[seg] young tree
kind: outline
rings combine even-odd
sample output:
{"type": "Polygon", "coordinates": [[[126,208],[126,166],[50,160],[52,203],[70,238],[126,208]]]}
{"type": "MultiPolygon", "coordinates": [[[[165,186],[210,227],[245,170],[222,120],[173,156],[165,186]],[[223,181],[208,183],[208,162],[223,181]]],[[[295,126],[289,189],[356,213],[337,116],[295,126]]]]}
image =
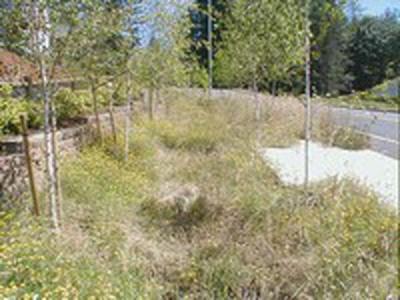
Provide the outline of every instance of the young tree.
{"type": "Polygon", "coordinates": [[[13,41],[10,49],[14,46],[19,49],[34,62],[39,72],[42,98],[44,103],[44,127],[47,192],[49,203],[49,212],[53,227],[58,231],[61,225],[61,193],[59,181],[56,145],[56,117],[53,96],[57,89],[57,85],[55,79],[55,74],[62,64],[67,53],[71,47],[71,37],[79,20],[79,7],[80,1],[74,0],[70,1],[69,5],[59,1],[54,0],[35,0],[28,2],[21,0],[13,0],[12,5],[8,6],[6,11],[2,11],[1,27],[4,28],[11,24],[16,28],[16,36],[15,40],[10,37],[9,41],[13,41]]]}
{"type": "MultiPolygon", "coordinates": [[[[0,28],[15,28],[15,39],[9,38],[11,49],[17,48],[34,62],[39,72],[42,98],[44,103],[44,124],[47,194],[49,202],[49,213],[53,227],[58,231],[61,226],[61,193],[59,181],[56,145],[56,131],[57,129],[54,96],[58,88],[56,74],[65,74],[71,58],[75,58],[78,50],[86,52],[89,61],[93,62],[92,66],[102,61],[96,57],[90,57],[92,53],[89,46],[114,42],[119,39],[114,35],[114,39],[104,40],[103,32],[109,38],[114,27],[106,27],[114,22],[118,23],[120,19],[107,20],[104,16],[110,17],[110,12],[124,13],[120,8],[114,8],[120,1],[110,2],[105,2],[97,0],[71,0],[67,2],[55,0],[34,0],[30,1],[18,0],[13,0],[11,4],[1,11],[0,28]],[[89,35],[92,40],[90,44],[85,40],[89,35]],[[82,35],[83,32],[91,34],[82,35]]],[[[100,58],[109,58],[105,55],[100,58]]]]}
{"type": "Polygon", "coordinates": [[[347,28],[345,11],[346,5],[346,1],[326,0],[314,0],[310,2],[310,15],[312,36],[310,41],[312,49],[311,55],[312,65],[312,76],[316,92],[324,95],[329,94],[336,94],[348,90],[352,78],[346,74],[347,67],[349,66],[350,62],[346,52],[347,46],[347,28]]]}
{"type": "MultiPolygon", "coordinates": [[[[385,16],[377,17],[365,16],[352,25],[352,31],[349,46],[349,53],[352,63],[348,70],[354,77],[353,86],[354,90],[366,90],[380,83],[385,79],[389,69],[396,66],[399,62],[400,44],[398,40],[400,29],[399,17],[395,14],[387,13],[385,16]]],[[[392,77],[396,77],[396,72],[394,67],[393,72],[392,77]]]]}
{"type": "MultiPolygon", "coordinates": [[[[96,119],[96,129],[98,138],[102,141],[103,137],[99,115],[99,89],[102,87],[107,87],[111,90],[114,86],[117,90],[121,85],[111,83],[127,72],[127,62],[137,42],[136,32],[131,19],[134,15],[135,1],[113,2],[107,2],[101,5],[97,5],[99,1],[86,3],[81,12],[81,25],[78,30],[79,34],[75,35],[76,41],[80,46],[72,51],[69,60],[71,67],[75,69],[75,73],[80,74],[89,82],[91,91],[93,108],[96,119]]],[[[111,119],[112,117],[112,97],[110,96],[109,102],[111,119]]]]}
{"type": "MultiPolygon", "coordinates": [[[[191,50],[200,64],[200,66],[206,69],[208,65],[208,16],[209,18],[208,4],[209,0],[196,0],[194,5],[190,7],[189,13],[191,25],[190,36],[192,41],[191,50]]],[[[212,47],[213,53],[217,53],[217,48],[222,39],[222,33],[225,27],[224,21],[225,21],[233,2],[225,0],[211,0],[211,11],[212,9],[211,17],[213,21],[212,28],[212,33],[214,42],[212,47]]]]}
{"type": "Polygon", "coordinates": [[[309,145],[311,140],[311,88],[312,84],[311,79],[312,74],[311,63],[312,65],[311,56],[311,26],[312,24],[310,20],[310,0],[306,0],[305,11],[305,75],[305,94],[306,100],[305,107],[306,105],[305,118],[305,125],[304,127],[305,141],[304,162],[305,160],[304,188],[307,193],[308,189],[309,181],[310,163],[310,149],[309,145]]]}
{"type": "Polygon", "coordinates": [[[153,118],[154,101],[156,103],[161,101],[160,96],[163,89],[167,87],[174,87],[185,85],[189,80],[189,70],[188,65],[191,61],[187,55],[190,44],[187,33],[189,26],[188,11],[186,3],[181,4],[175,1],[166,1],[160,2],[151,2],[151,5],[147,9],[148,14],[147,23],[151,36],[147,46],[141,50],[137,66],[137,71],[141,80],[141,84],[148,89],[148,107],[149,117],[153,118]]]}
{"type": "Polygon", "coordinates": [[[280,1],[276,0],[267,1],[259,0],[254,1],[244,0],[239,0],[234,3],[231,15],[227,21],[227,29],[223,34],[223,40],[221,49],[217,56],[217,62],[218,78],[227,84],[242,85],[249,87],[254,91],[256,106],[256,121],[261,119],[261,103],[257,93],[260,87],[267,77],[270,81],[285,79],[290,68],[301,63],[304,59],[304,8],[295,0],[280,1]]]}

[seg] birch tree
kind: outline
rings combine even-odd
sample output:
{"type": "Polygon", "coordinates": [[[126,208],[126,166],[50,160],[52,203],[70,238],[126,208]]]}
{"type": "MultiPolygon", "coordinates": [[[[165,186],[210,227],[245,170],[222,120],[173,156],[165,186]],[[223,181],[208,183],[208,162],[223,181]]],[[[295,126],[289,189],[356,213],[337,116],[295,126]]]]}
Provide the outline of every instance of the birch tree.
{"type": "Polygon", "coordinates": [[[6,8],[1,14],[0,24],[13,24],[18,30],[15,42],[22,53],[34,63],[39,73],[42,101],[43,99],[45,148],[47,194],[49,205],[49,214],[52,225],[58,232],[61,227],[61,193],[59,181],[56,145],[56,138],[57,124],[54,101],[54,95],[58,89],[56,75],[65,77],[67,62],[77,48],[81,47],[82,36],[80,35],[83,27],[88,31],[94,31],[96,27],[105,25],[94,22],[87,22],[87,9],[92,8],[100,12],[104,9],[103,2],[98,0],[71,0],[66,2],[57,0],[34,0],[30,1],[20,0],[13,0],[11,5],[6,8]]]}
{"type": "MultiPolygon", "coordinates": [[[[134,16],[135,0],[118,3],[110,2],[99,5],[100,1],[88,2],[81,11],[81,24],[75,37],[76,43],[80,45],[72,51],[70,57],[71,68],[74,68],[76,73],[88,80],[92,97],[92,104],[96,120],[96,126],[97,136],[102,142],[103,138],[99,115],[99,89],[106,86],[110,87],[109,83],[115,81],[120,77],[127,72],[126,66],[136,41],[136,37],[134,33],[135,28],[130,20],[134,16]]],[[[118,88],[119,84],[114,84],[114,88],[118,88]]],[[[112,107],[112,99],[110,98],[109,103],[112,107]]]]}
{"type": "Polygon", "coordinates": [[[57,89],[57,84],[55,79],[55,75],[62,65],[65,54],[68,50],[70,45],[70,37],[73,32],[74,26],[78,19],[78,1],[70,1],[69,6],[55,0],[33,0],[28,2],[21,0],[14,0],[11,5],[7,8],[7,12],[2,12],[2,23],[12,24],[19,30],[15,42],[23,54],[31,59],[34,63],[38,70],[41,89],[41,94],[44,105],[44,130],[45,144],[46,178],[47,186],[46,190],[49,203],[49,213],[52,224],[56,231],[59,231],[61,224],[61,193],[59,181],[57,156],[56,145],[56,133],[57,127],[54,101],[53,96],[57,89]]]}

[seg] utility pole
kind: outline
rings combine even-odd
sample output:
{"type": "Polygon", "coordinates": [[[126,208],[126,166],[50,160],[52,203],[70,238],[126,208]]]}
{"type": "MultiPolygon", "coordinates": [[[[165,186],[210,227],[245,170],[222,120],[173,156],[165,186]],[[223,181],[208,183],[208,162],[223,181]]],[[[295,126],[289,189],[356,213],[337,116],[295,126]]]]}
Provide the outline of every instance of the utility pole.
{"type": "Polygon", "coordinates": [[[307,191],[309,183],[310,163],[310,151],[311,127],[311,54],[310,31],[310,27],[309,12],[310,8],[309,1],[307,1],[306,12],[306,36],[305,47],[306,47],[305,51],[306,59],[305,69],[306,79],[305,77],[306,83],[306,87],[305,94],[306,98],[305,125],[305,174],[304,183],[305,191],[307,191]]]}
{"type": "Polygon", "coordinates": [[[212,0],[208,0],[208,27],[207,25],[208,31],[208,43],[209,47],[208,52],[208,74],[208,97],[210,101],[212,95],[213,81],[213,45],[212,28],[213,24],[212,19],[212,0]]]}

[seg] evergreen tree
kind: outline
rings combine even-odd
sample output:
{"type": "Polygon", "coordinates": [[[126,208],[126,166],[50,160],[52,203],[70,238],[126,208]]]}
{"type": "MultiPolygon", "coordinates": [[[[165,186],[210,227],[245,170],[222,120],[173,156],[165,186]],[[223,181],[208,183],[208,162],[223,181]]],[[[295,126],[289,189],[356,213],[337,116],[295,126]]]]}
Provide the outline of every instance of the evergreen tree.
{"type": "Polygon", "coordinates": [[[398,67],[399,63],[400,44],[399,39],[400,33],[400,23],[396,14],[387,12],[383,17],[377,17],[365,16],[353,25],[353,29],[349,45],[349,54],[352,64],[347,71],[354,76],[353,87],[356,90],[366,90],[384,81],[387,76],[392,77],[399,75],[398,67]]]}
{"type": "Polygon", "coordinates": [[[320,94],[336,94],[347,89],[351,78],[346,75],[346,69],[349,62],[346,53],[346,30],[345,1],[325,0],[313,0],[311,3],[311,12],[310,17],[312,24],[311,28],[312,34],[312,76],[316,92],[320,94]]]}
{"type": "MultiPolygon", "coordinates": [[[[196,5],[190,9],[190,18],[192,25],[190,35],[192,42],[191,50],[196,56],[198,61],[202,67],[207,68],[208,62],[208,9],[208,0],[195,0],[196,5]]],[[[212,30],[213,36],[213,53],[215,54],[222,39],[222,33],[226,27],[224,23],[227,14],[228,14],[233,1],[223,0],[212,0],[212,10],[213,26],[212,30]]]]}

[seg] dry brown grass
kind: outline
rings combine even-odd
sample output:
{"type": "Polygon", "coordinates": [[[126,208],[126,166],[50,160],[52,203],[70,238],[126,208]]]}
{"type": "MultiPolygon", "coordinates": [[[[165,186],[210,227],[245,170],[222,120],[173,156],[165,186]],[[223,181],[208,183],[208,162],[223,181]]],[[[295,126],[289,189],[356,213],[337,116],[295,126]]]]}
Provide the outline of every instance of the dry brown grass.
{"type": "MultiPolygon", "coordinates": [[[[22,276],[17,278],[27,286],[20,291],[36,290],[40,293],[46,288],[51,288],[54,298],[60,297],[57,287],[69,284],[79,291],[81,299],[86,299],[99,289],[103,291],[103,298],[114,296],[119,299],[243,299],[383,299],[390,294],[396,295],[396,274],[397,218],[394,212],[380,205],[377,199],[367,191],[351,182],[332,180],[312,186],[307,195],[300,188],[283,186],[273,170],[258,155],[256,146],[262,143],[273,146],[282,146],[292,143],[300,134],[298,128],[302,124],[301,107],[295,99],[283,98],[271,103],[265,101],[261,139],[256,142],[258,125],[254,122],[251,102],[232,99],[209,103],[200,99],[188,101],[175,96],[170,100],[168,116],[161,109],[153,122],[140,115],[136,116],[137,124],[133,138],[133,152],[127,164],[112,152],[96,147],[86,150],[81,156],[64,166],[64,176],[66,235],[62,243],[51,243],[51,255],[35,250],[46,257],[44,264],[31,264],[37,274],[42,274],[61,261],[62,275],[53,284],[50,275],[41,277],[40,284],[22,276]],[[161,200],[171,186],[194,185],[200,189],[202,203],[182,213],[168,210],[161,200]],[[181,141],[186,141],[201,132],[206,123],[208,128],[202,139],[194,139],[196,147],[171,146],[164,137],[170,135],[181,141]],[[214,145],[211,151],[198,151],[211,141],[214,145]],[[78,253],[79,246],[86,251],[78,253]]],[[[25,251],[6,252],[8,258],[24,257],[25,251]]],[[[21,265],[17,263],[10,271],[14,276],[21,265]]],[[[31,241],[25,234],[20,234],[17,239],[31,241]]],[[[24,263],[30,265],[30,259],[25,258],[24,263]]],[[[8,286],[4,280],[0,279],[2,286],[8,286]]]]}
{"type": "Polygon", "coordinates": [[[360,150],[365,149],[369,147],[370,143],[368,136],[360,133],[353,129],[335,125],[331,115],[327,109],[321,108],[317,110],[317,118],[315,118],[313,129],[313,138],[317,141],[329,146],[332,146],[350,150],[360,150]]]}

